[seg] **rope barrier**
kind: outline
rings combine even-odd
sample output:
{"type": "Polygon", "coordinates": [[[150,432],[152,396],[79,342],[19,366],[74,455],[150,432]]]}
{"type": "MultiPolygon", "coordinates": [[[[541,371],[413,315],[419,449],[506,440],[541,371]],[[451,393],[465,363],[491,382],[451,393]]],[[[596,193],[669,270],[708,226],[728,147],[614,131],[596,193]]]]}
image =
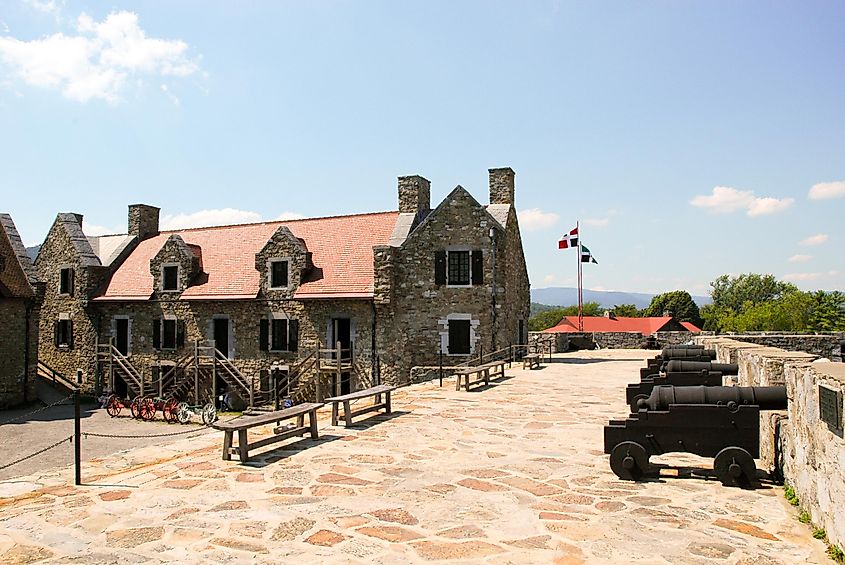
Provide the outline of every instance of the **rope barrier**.
{"type": "Polygon", "coordinates": [[[30,417],[31,416],[37,414],[55,406],[59,405],[69,400],[72,400],[74,395],[72,392],[70,395],[64,398],[53,403],[36,409],[32,411],[12,418],[6,421],[0,422],[0,426],[9,424],[13,422],[20,421],[30,417]]]}
{"type": "Polygon", "coordinates": [[[55,443],[50,446],[40,450],[30,455],[24,457],[13,462],[0,466],[0,471],[2,471],[13,466],[28,460],[32,458],[42,454],[61,445],[66,442],[72,442],[73,436],[70,436],[55,443]]]}

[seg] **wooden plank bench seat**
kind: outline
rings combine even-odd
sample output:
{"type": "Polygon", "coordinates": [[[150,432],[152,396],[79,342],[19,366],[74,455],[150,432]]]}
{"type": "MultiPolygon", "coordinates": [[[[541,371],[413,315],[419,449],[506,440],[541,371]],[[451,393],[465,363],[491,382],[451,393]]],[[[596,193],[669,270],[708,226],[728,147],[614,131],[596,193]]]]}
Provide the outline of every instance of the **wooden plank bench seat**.
{"type": "Polygon", "coordinates": [[[386,385],[378,385],[370,388],[335,397],[325,398],[325,402],[332,402],[332,425],[337,427],[339,418],[339,405],[343,403],[345,427],[352,426],[352,418],[356,416],[384,408],[386,414],[391,414],[391,392],[397,387],[386,385]],[[355,400],[373,396],[374,398],[374,404],[357,410],[352,411],[350,403],[355,400]],[[382,403],[382,394],[385,398],[382,403]]]}
{"type": "Polygon", "coordinates": [[[540,367],[540,355],[537,353],[531,353],[525,355],[522,360],[523,360],[523,369],[527,368],[531,369],[540,367]]]}
{"type": "Polygon", "coordinates": [[[494,361],[476,366],[468,367],[462,369],[455,372],[457,379],[456,386],[456,390],[460,390],[462,379],[464,382],[465,391],[469,391],[470,385],[480,384],[489,385],[490,373],[501,369],[501,375],[505,376],[505,365],[509,362],[506,360],[494,361]],[[478,379],[474,381],[470,382],[471,375],[478,375],[478,379]]]}
{"type": "Polygon", "coordinates": [[[316,410],[324,405],[320,403],[304,403],[286,409],[258,415],[243,416],[229,421],[216,423],[212,426],[216,429],[224,431],[223,454],[223,460],[231,460],[232,455],[237,455],[242,463],[249,459],[249,451],[293,437],[303,436],[310,433],[312,439],[318,439],[316,410]],[[292,429],[285,426],[277,426],[273,431],[275,435],[252,443],[248,443],[247,432],[250,428],[275,423],[296,418],[296,425],[292,429]],[[233,435],[237,430],[238,436],[238,447],[232,447],[233,435]],[[304,418],[307,413],[309,417],[309,426],[304,426],[304,418]]]}

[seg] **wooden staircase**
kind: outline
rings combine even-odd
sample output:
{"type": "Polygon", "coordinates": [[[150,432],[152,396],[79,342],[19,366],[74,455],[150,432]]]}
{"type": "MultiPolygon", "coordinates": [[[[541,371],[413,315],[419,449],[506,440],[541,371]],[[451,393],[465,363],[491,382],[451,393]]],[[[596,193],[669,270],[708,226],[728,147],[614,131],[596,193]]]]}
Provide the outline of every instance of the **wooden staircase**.
{"type": "Polygon", "coordinates": [[[129,393],[128,397],[133,398],[139,395],[143,395],[153,391],[145,389],[144,379],[140,373],[132,364],[129,359],[114,346],[113,339],[106,343],[97,343],[97,361],[102,374],[107,375],[110,388],[114,391],[114,380],[117,376],[126,383],[129,393]]]}

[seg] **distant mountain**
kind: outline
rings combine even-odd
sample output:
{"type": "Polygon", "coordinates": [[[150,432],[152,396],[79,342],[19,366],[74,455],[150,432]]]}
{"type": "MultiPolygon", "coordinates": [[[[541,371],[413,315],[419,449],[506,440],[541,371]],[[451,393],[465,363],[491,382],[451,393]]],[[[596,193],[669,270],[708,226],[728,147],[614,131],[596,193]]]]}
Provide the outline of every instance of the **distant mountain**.
{"type": "Polygon", "coordinates": [[[36,258],[41,247],[41,244],[30,247],[27,247],[26,250],[29,257],[34,261],[36,258]]]}
{"type": "MultiPolygon", "coordinates": [[[[596,302],[606,309],[617,305],[626,304],[632,304],[641,309],[647,307],[655,295],[653,294],[613,291],[598,291],[583,289],[583,302],[596,302]]],[[[577,288],[565,287],[552,287],[531,290],[531,302],[554,306],[566,306],[578,304],[577,293],[577,288]]],[[[700,306],[711,303],[710,297],[704,296],[692,296],[693,300],[700,306]]]]}

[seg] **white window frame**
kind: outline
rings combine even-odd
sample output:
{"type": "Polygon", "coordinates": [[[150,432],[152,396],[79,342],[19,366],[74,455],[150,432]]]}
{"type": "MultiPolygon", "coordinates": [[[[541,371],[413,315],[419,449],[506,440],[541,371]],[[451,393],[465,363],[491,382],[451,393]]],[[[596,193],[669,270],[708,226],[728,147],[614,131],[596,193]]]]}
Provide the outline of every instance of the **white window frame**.
{"type": "Polygon", "coordinates": [[[291,266],[292,262],[290,257],[275,257],[269,258],[266,262],[267,272],[267,288],[270,290],[287,290],[291,288],[291,266]],[[287,285],[283,286],[272,286],[272,263],[283,262],[287,263],[287,285]]]}
{"type": "Polygon", "coordinates": [[[473,248],[466,246],[454,246],[446,248],[446,274],[447,288],[465,288],[472,287],[472,256],[473,248]],[[453,284],[450,277],[449,254],[455,252],[464,252],[468,253],[469,269],[469,276],[467,284],[453,284]]]}
{"type": "Polygon", "coordinates": [[[178,263],[163,263],[160,267],[160,288],[161,292],[181,292],[181,272],[182,266],[178,263]],[[176,267],[177,271],[176,280],[176,289],[165,289],[165,268],[169,267],[176,267]]]}
{"type": "MultiPolygon", "coordinates": [[[[68,330],[70,325],[72,324],[72,320],[68,313],[60,313],[58,317],[58,321],[60,325],[64,322],[64,323],[68,324],[68,330]]],[[[68,340],[63,343],[57,343],[57,348],[61,350],[70,350],[70,340],[68,340]]],[[[70,331],[67,331],[65,333],[68,338],[70,337],[70,331]]]]}
{"type": "Polygon", "coordinates": [[[277,353],[285,353],[290,352],[289,346],[290,342],[290,317],[284,313],[280,312],[274,312],[268,315],[268,339],[269,341],[267,345],[268,349],[268,352],[277,353]],[[274,327],[274,320],[286,320],[287,331],[284,349],[273,349],[274,327]]]}
{"type": "Polygon", "coordinates": [[[449,357],[464,357],[474,355],[476,350],[476,344],[481,338],[477,330],[480,325],[480,320],[474,318],[472,314],[464,313],[451,313],[437,322],[440,327],[440,345],[442,353],[449,357]],[[449,320],[470,320],[470,330],[469,340],[470,350],[468,354],[449,353],[449,320]]]}

